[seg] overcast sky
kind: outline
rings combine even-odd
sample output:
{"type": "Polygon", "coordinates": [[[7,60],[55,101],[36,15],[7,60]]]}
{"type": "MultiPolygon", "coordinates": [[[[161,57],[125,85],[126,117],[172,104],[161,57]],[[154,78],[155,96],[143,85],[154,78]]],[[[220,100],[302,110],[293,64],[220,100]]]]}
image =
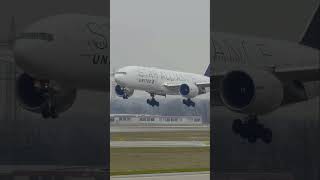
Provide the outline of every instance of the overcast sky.
{"type": "Polygon", "coordinates": [[[210,9],[209,0],[111,0],[111,69],[130,65],[151,66],[169,69],[198,73],[203,74],[209,63],[210,9]]]}

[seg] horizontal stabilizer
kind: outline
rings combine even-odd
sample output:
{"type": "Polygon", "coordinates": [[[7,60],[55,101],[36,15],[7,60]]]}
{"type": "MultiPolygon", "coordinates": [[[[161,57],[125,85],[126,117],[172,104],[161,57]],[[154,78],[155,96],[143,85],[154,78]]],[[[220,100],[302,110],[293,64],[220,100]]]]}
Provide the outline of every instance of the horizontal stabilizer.
{"type": "Polygon", "coordinates": [[[300,44],[317,49],[320,49],[320,7],[318,7],[309,26],[306,31],[300,43],[300,44]]]}

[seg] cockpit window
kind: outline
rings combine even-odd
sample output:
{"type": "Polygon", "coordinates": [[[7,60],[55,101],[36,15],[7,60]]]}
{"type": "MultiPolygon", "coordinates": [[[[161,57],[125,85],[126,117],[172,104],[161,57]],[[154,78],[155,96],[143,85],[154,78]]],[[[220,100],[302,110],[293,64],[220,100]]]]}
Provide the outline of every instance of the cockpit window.
{"type": "Polygon", "coordinates": [[[128,73],[124,72],[117,72],[114,74],[124,74],[124,75],[128,73]]]}
{"type": "Polygon", "coordinates": [[[48,33],[42,33],[30,32],[28,33],[22,33],[18,35],[17,39],[35,39],[40,40],[53,41],[54,39],[53,35],[48,33]]]}

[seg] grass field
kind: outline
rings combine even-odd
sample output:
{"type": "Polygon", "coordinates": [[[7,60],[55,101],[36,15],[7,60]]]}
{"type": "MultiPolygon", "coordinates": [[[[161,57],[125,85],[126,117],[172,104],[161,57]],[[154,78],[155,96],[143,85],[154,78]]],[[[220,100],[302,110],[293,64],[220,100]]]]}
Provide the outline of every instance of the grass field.
{"type": "Polygon", "coordinates": [[[174,147],[172,148],[111,148],[110,161],[110,167],[111,175],[143,174],[154,173],[182,172],[207,171],[209,170],[210,149],[209,147],[185,148],[186,147],[178,148],[174,147]]]}
{"type": "MultiPolygon", "coordinates": [[[[110,161],[111,175],[143,174],[156,173],[181,172],[209,171],[210,147],[163,147],[159,148],[151,147],[145,147],[143,148],[111,148],[110,161]]],[[[210,142],[210,131],[196,130],[193,131],[189,131],[145,132],[115,132],[111,133],[111,141],[197,141],[210,142]]]]}
{"type": "Polygon", "coordinates": [[[181,131],[173,132],[169,131],[171,132],[121,132],[111,133],[111,141],[210,141],[210,132],[208,131],[181,131]]]}

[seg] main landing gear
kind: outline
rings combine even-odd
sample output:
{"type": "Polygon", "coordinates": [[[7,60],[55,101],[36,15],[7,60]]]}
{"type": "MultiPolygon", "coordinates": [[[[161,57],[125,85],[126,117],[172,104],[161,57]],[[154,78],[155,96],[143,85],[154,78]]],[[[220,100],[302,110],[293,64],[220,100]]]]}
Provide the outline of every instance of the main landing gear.
{"type": "Polygon", "coordinates": [[[58,113],[54,96],[55,96],[55,92],[53,88],[51,87],[50,86],[50,82],[48,81],[41,81],[35,86],[38,86],[40,92],[42,93],[45,100],[41,108],[41,113],[43,118],[56,118],[58,117],[58,113]]]}
{"type": "Polygon", "coordinates": [[[187,99],[183,99],[182,103],[183,101],[183,105],[184,104],[189,107],[191,107],[189,106],[195,107],[195,102],[194,102],[189,98],[187,99]]]}
{"type": "Polygon", "coordinates": [[[233,122],[232,129],[235,134],[239,134],[241,138],[247,139],[249,143],[254,143],[259,139],[268,144],[272,142],[272,133],[271,129],[267,128],[266,129],[262,123],[261,125],[258,121],[258,118],[255,116],[250,116],[246,118],[244,122],[242,120],[238,119],[234,120],[233,122]]]}
{"type": "Polygon", "coordinates": [[[151,95],[151,99],[147,99],[147,104],[151,105],[152,107],[156,106],[159,107],[159,102],[155,100],[154,96],[156,95],[152,94],[149,94],[151,95]]]}
{"type": "Polygon", "coordinates": [[[128,99],[129,97],[125,92],[124,95],[121,97],[124,99],[128,99]]]}

